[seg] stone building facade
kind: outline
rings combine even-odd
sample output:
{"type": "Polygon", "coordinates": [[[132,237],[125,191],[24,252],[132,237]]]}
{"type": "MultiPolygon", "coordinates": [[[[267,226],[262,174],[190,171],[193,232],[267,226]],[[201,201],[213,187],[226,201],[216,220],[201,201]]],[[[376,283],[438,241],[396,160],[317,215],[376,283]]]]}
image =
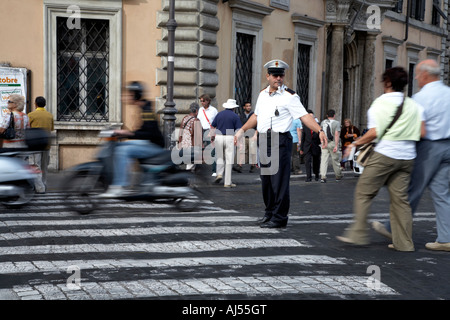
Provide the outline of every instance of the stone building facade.
{"type": "MultiPolygon", "coordinates": [[[[262,66],[269,60],[282,59],[290,65],[285,81],[289,87],[298,92],[304,105],[322,119],[327,109],[336,109],[339,121],[349,117],[361,130],[367,125],[366,113],[371,101],[383,92],[380,76],[387,66],[401,65],[413,74],[415,65],[422,59],[433,58],[441,62],[443,77],[449,81],[448,59],[449,27],[447,19],[449,0],[175,0],[175,16],[177,27],[175,33],[174,82],[174,100],[177,111],[177,124],[187,112],[189,105],[205,92],[213,98],[213,105],[219,108],[228,98],[235,98],[241,106],[246,100],[255,104],[259,91],[266,86],[266,76],[262,66]]],[[[32,98],[41,94],[47,98],[49,111],[55,115],[56,136],[51,151],[53,169],[61,170],[94,157],[99,142],[98,131],[112,127],[135,127],[138,111],[122,103],[121,96],[124,84],[134,80],[143,81],[147,86],[146,97],[153,101],[161,116],[167,95],[168,35],[167,26],[170,0],[8,0],[3,0],[0,15],[0,30],[6,33],[13,24],[15,37],[8,37],[8,46],[0,46],[0,60],[14,67],[24,67],[31,71],[30,90],[32,98]]],[[[407,88],[410,95],[419,89],[412,80],[407,88]]],[[[28,101],[28,110],[32,109],[32,101],[28,101]]]]}

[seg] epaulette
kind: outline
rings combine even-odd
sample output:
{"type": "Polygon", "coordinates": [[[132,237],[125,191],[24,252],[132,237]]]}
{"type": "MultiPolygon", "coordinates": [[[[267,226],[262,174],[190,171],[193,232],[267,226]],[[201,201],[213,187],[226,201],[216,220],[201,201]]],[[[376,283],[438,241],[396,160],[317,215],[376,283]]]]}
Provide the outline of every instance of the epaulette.
{"type": "Polygon", "coordinates": [[[285,91],[286,91],[293,95],[297,93],[293,90],[289,88],[286,88],[285,91]]]}

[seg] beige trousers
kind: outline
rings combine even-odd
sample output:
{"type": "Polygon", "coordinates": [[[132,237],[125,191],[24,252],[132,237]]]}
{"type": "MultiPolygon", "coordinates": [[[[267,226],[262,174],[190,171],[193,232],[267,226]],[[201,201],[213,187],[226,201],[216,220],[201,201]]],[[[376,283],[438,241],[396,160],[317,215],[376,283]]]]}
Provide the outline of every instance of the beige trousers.
{"type": "Polygon", "coordinates": [[[335,141],[329,141],[327,147],[322,149],[320,168],[320,175],[322,179],[326,179],[329,161],[331,158],[331,161],[334,173],[335,173],[335,177],[338,179],[342,178],[342,174],[340,166],[341,157],[341,153],[339,149],[339,147],[336,152],[332,152],[335,146],[335,141]]]}
{"type": "Polygon", "coordinates": [[[232,168],[234,157],[235,152],[234,139],[234,135],[216,135],[215,140],[215,146],[217,169],[217,175],[224,175],[224,185],[231,185],[232,183],[231,177],[232,173],[232,168]]]}
{"type": "Polygon", "coordinates": [[[383,186],[386,185],[388,189],[390,197],[390,217],[393,242],[395,249],[402,251],[414,251],[414,247],[412,237],[412,214],[407,193],[414,160],[398,160],[387,157],[379,153],[374,152],[358,181],[355,192],[354,203],[354,211],[355,213],[354,222],[345,233],[345,236],[349,238],[354,242],[358,244],[369,244],[368,222],[367,221],[372,200],[383,186]]]}

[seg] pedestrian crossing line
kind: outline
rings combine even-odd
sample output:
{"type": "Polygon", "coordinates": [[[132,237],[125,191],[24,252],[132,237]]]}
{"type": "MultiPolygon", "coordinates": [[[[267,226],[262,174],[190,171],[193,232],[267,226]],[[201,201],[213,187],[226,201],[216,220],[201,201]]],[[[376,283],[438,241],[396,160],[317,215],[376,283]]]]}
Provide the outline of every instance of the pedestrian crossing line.
{"type": "Polygon", "coordinates": [[[275,229],[270,229],[248,226],[228,226],[206,227],[169,227],[157,226],[159,227],[137,228],[125,228],[105,229],[91,228],[93,229],[55,230],[41,230],[37,231],[0,233],[0,240],[18,240],[48,238],[77,237],[77,238],[90,237],[105,237],[128,236],[145,236],[154,235],[177,234],[250,234],[248,233],[259,234],[279,233],[279,231],[275,229]]]}
{"type": "Polygon", "coordinates": [[[100,225],[104,224],[108,225],[115,224],[122,224],[157,223],[182,223],[180,222],[189,223],[201,223],[236,222],[255,222],[255,218],[247,216],[205,216],[201,217],[183,216],[159,216],[155,217],[151,216],[145,217],[104,217],[100,218],[93,216],[89,216],[89,218],[85,218],[74,220],[72,219],[68,220],[64,219],[58,220],[6,220],[0,221],[0,227],[29,226],[73,226],[100,225]]]}
{"type": "Polygon", "coordinates": [[[277,296],[289,294],[294,295],[309,294],[307,295],[322,294],[341,296],[346,295],[366,295],[370,296],[387,295],[399,295],[395,290],[381,282],[376,286],[368,286],[368,278],[361,276],[266,276],[232,277],[184,279],[151,279],[127,281],[81,282],[79,286],[75,285],[69,287],[67,283],[61,284],[55,284],[22,285],[13,287],[13,292],[24,299],[43,299],[54,300],[67,299],[71,300],[92,299],[96,300],[150,298],[216,295],[277,296]]]}
{"type": "Polygon", "coordinates": [[[157,253],[190,253],[212,251],[217,251],[243,249],[274,248],[275,247],[311,247],[307,244],[301,243],[293,239],[216,239],[218,240],[169,242],[159,243],[125,243],[103,244],[84,244],[62,245],[45,245],[0,247],[0,255],[25,255],[48,254],[57,254],[68,253],[72,254],[81,253],[89,253],[134,252],[157,253]]]}
{"type": "MultiPolygon", "coordinates": [[[[34,218],[57,217],[72,217],[81,216],[75,212],[71,211],[49,211],[31,212],[25,211],[27,212],[4,213],[0,213],[0,223],[2,218],[34,218]]],[[[183,212],[175,211],[165,212],[162,214],[173,215],[186,215],[215,214],[236,213],[240,213],[235,210],[229,210],[218,208],[208,208],[204,207],[197,211],[183,212]]],[[[100,209],[95,211],[95,213],[88,215],[83,216],[85,220],[92,217],[96,217],[102,215],[111,215],[111,210],[106,210],[100,209]]],[[[163,213],[160,211],[156,212],[150,211],[133,211],[132,214],[139,214],[151,216],[157,215],[159,216],[163,213]]]]}
{"type": "Polygon", "coordinates": [[[222,265],[229,266],[248,266],[270,264],[295,264],[307,266],[319,264],[324,265],[345,265],[344,258],[335,258],[324,255],[275,255],[273,256],[213,257],[201,257],[157,259],[115,259],[93,260],[71,260],[49,261],[28,261],[4,262],[0,263],[0,274],[36,273],[67,272],[68,267],[72,266],[76,266],[82,271],[99,269],[104,270],[112,269],[117,270],[123,268],[165,268],[188,267],[195,267],[218,266],[222,265]]]}
{"type": "MultiPolygon", "coordinates": [[[[101,209],[110,208],[139,209],[173,209],[174,207],[173,205],[169,204],[144,203],[131,203],[126,202],[122,203],[99,203],[98,205],[101,209]]],[[[30,203],[28,207],[24,207],[13,210],[17,211],[21,211],[21,210],[25,211],[30,209],[37,210],[66,210],[69,208],[65,205],[52,205],[38,206],[36,202],[30,203]]],[[[206,207],[210,208],[214,209],[214,207],[206,207]]],[[[95,213],[98,210],[94,210],[95,213]]],[[[199,206],[200,208],[203,206],[199,206]]],[[[2,215],[0,212],[0,216],[2,215]]],[[[44,202],[47,203],[49,202],[44,202]]]]}
{"type": "MultiPolygon", "coordinates": [[[[338,214],[334,215],[319,215],[297,216],[289,216],[289,224],[314,224],[318,223],[323,224],[349,224],[354,222],[354,214],[338,214]]],[[[424,221],[431,222],[435,221],[435,212],[424,212],[422,213],[416,213],[413,217],[413,222],[422,222],[424,221]]],[[[387,220],[389,219],[389,213],[373,213],[368,220],[369,223],[376,221],[380,221],[380,219],[387,220]]]]}

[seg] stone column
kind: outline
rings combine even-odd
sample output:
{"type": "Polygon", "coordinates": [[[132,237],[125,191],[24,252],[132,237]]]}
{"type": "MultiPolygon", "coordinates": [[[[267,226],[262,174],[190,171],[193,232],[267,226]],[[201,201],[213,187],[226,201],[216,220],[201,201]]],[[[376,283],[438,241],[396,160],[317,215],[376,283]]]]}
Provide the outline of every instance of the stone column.
{"type": "Polygon", "coordinates": [[[336,113],[336,120],[341,121],[342,113],[343,89],[343,75],[344,53],[344,25],[339,24],[337,25],[333,25],[331,46],[329,83],[328,98],[328,109],[334,109],[336,113]]]}
{"type": "Polygon", "coordinates": [[[367,112],[374,99],[375,64],[375,56],[376,38],[379,33],[375,32],[367,32],[364,48],[364,55],[362,75],[362,90],[361,103],[360,124],[361,130],[367,128],[367,112]]]}

